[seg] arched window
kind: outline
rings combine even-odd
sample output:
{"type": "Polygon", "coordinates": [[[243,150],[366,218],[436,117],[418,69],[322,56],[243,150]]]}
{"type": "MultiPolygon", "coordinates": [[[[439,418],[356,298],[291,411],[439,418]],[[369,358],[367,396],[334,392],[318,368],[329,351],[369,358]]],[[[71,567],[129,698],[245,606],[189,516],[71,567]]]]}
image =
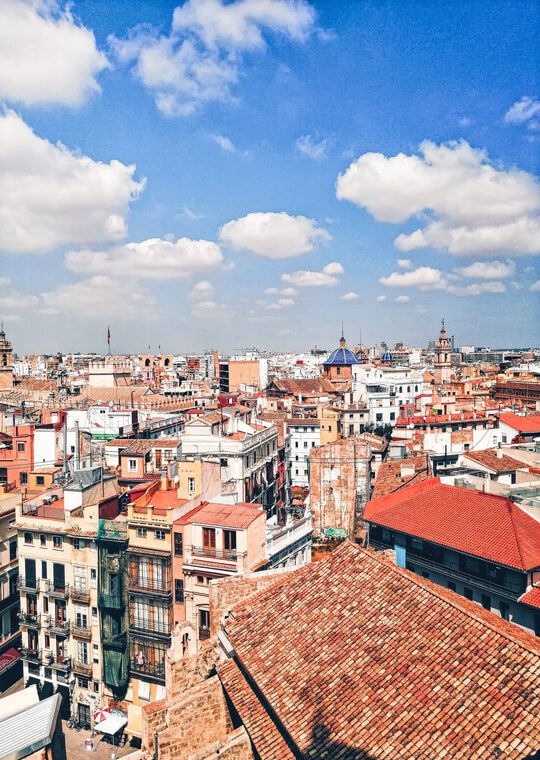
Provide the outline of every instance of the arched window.
{"type": "Polygon", "coordinates": [[[4,353],[2,356],[2,366],[7,366],[7,354],[4,353]]]}
{"type": "Polygon", "coordinates": [[[165,367],[168,367],[170,363],[170,361],[167,357],[164,362],[165,367]]]}
{"type": "Polygon", "coordinates": [[[148,367],[150,366],[150,360],[148,357],[145,361],[145,366],[148,367]]]}

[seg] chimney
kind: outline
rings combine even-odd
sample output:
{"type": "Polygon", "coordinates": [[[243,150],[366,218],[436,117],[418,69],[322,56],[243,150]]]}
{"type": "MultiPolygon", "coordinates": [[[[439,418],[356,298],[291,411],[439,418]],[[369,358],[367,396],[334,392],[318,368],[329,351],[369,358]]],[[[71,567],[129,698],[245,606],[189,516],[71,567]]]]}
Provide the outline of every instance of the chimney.
{"type": "Polygon", "coordinates": [[[503,452],[502,447],[500,442],[498,443],[497,452],[497,456],[500,460],[503,456],[503,452]]]}
{"type": "Polygon", "coordinates": [[[164,491],[168,490],[169,482],[167,467],[166,467],[162,469],[161,478],[160,490],[164,491]]]}

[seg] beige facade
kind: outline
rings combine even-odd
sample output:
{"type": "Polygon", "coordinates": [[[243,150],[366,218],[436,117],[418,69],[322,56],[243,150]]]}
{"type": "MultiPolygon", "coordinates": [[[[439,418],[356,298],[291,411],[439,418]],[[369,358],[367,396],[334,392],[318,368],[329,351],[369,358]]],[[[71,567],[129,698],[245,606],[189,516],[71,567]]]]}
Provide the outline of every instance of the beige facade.
{"type": "Polygon", "coordinates": [[[20,625],[22,633],[22,652],[25,680],[51,684],[53,689],[71,693],[71,714],[88,723],[96,708],[101,705],[103,690],[101,679],[101,652],[97,596],[98,556],[95,542],[98,522],[98,504],[66,510],[61,488],[55,487],[18,506],[15,526],[18,533],[20,608],[20,625]]]}

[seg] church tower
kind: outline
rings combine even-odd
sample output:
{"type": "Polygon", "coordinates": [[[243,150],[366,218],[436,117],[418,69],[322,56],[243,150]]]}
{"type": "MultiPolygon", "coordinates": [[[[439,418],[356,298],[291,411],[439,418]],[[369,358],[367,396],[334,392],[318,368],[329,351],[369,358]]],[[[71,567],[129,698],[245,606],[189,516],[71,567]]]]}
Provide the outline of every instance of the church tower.
{"type": "Polygon", "coordinates": [[[12,352],[12,347],[10,342],[6,340],[6,336],[2,324],[0,328],[0,389],[13,388],[12,352]]]}
{"type": "Polygon", "coordinates": [[[439,340],[435,348],[434,375],[436,385],[438,385],[450,382],[452,374],[451,365],[451,347],[445,332],[444,318],[443,320],[439,340]]]}

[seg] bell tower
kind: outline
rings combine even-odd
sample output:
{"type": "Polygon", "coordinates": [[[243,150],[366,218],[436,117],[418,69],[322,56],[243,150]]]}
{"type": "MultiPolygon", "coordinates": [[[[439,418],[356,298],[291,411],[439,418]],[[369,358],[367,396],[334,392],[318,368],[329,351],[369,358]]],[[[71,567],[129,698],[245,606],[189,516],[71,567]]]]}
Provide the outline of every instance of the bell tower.
{"type": "Polygon", "coordinates": [[[10,342],[6,340],[6,337],[2,323],[0,327],[0,389],[13,388],[12,347],[10,342]]]}
{"type": "Polygon", "coordinates": [[[451,365],[451,347],[446,334],[445,327],[445,322],[443,318],[439,340],[435,348],[434,375],[436,385],[438,385],[450,382],[452,374],[451,365]]]}

